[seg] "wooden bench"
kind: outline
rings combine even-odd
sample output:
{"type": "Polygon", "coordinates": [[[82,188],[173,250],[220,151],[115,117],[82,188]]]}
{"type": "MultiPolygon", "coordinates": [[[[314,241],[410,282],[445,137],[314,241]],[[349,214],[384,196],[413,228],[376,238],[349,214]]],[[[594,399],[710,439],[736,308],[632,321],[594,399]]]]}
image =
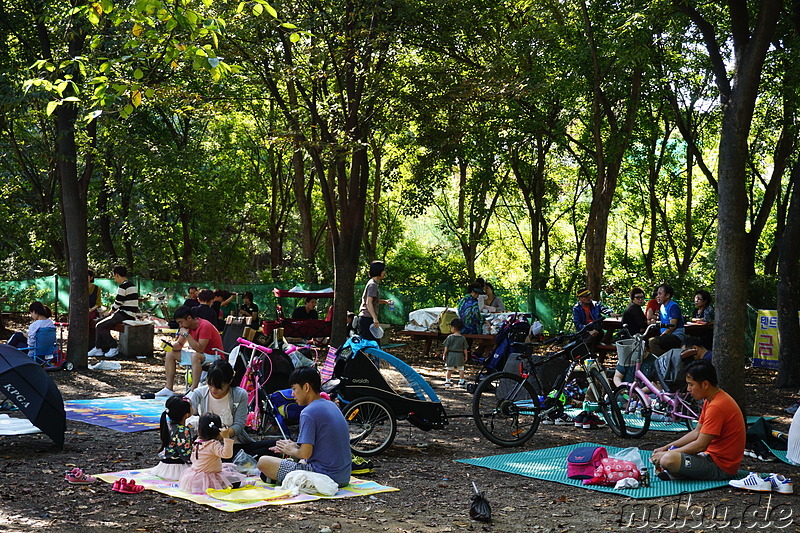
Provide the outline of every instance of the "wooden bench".
{"type": "MultiPolygon", "coordinates": [[[[412,339],[423,340],[424,344],[423,355],[429,356],[432,346],[434,340],[440,341],[445,339],[449,335],[431,331],[421,331],[403,330],[399,333],[412,339]]],[[[463,334],[466,339],[475,341],[472,347],[472,351],[480,354],[484,352],[487,347],[494,347],[496,339],[496,335],[492,334],[463,334]]]]}

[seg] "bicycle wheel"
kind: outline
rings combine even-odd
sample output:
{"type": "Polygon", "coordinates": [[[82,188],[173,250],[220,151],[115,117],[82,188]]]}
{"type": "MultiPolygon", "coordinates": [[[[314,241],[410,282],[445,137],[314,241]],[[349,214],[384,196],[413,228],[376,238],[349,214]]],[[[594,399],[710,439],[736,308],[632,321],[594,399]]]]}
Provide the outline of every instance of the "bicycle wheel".
{"type": "Polygon", "coordinates": [[[651,420],[651,412],[640,392],[635,389],[631,390],[629,385],[621,385],[615,389],[613,396],[613,402],[621,411],[626,420],[625,427],[625,436],[633,438],[640,438],[648,431],[651,420]]]}
{"type": "Polygon", "coordinates": [[[480,432],[490,441],[497,445],[506,447],[521,446],[533,436],[539,426],[539,414],[541,409],[537,395],[532,385],[520,376],[510,373],[502,372],[490,375],[478,385],[473,398],[473,417],[480,432]]]}
{"type": "MultiPolygon", "coordinates": [[[[692,418],[676,417],[674,421],[682,423],[690,430],[694,429],[696,423],[699,418],[701,410],[701,406],[697,400],[688,392],[677,393],[678,397],[691,411],[697,415],[697,418],[692,418]]],[[[690,415],[679,402],[677,408],[680,413],[690,415]]],[[[668,412],[668,415],[673,414],[668,412]]]]}
{"type": "Polygon", "coordinates": [[[625,420],[620,410],[620,406],[613,401],[614,397],[612,389],[604,375],[601,375],[597,368],[590,368],[589,377],[594,383],[598,393],[597,400],[604,418],[606,422],[614,434],[624,437],[626,436],[626,427],[625,420]]]}
{"type": "Polygon", "coordinates": [[[373,456],[381,452],[391,444],[396,435],[397,424],[393,412],[385,402],[377,398],[362,398],[352,402],[345,407],[343,414],[349,426],[351,451],[356,455],[363,456],[373,456]]]}

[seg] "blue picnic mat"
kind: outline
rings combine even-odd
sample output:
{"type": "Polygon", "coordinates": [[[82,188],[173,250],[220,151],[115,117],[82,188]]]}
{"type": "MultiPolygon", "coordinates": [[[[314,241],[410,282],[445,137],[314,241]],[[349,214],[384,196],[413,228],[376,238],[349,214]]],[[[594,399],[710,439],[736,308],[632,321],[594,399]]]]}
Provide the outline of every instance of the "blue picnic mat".
{"type": "MultiPolygon", "coordinates": [[[[634,489],[616,490],[612,487],[592,485],[584,485],[581,480],[572,480],[567,477],[567,456],[574,448],[585,446],[601,446],[593,443],[579,443],[579,444],[508,454],[478,458],[456,460],[459,462],[538,479],[555,482],[596,491],[618,494],[637,499],[644,499],[673,496],[728,486],[728,481],[711,481],[681,480],[663,481],[654,476],[651,469],[650,486],[634,489]]],[[[641,450],[642,459],[647,466],[652,452],[641,450]]],[[[623,449],[605,445],[609,455],[619,452],[623,449]]]]}
{"type": "Polygon", "coordinates": [[[144,399],[134,396],[99,398],[80,400],[69,400],[64,402],[67,419],[104,427],[126,433],[158,429],[166,398],[144,399]]]}
{"type": "MultiPolygon", "coordinates": [[[[685,424],[679,422],[663,421],[656,421],[651,419],[649,430],[672,432],[685,432],[689,431],[685,424]]],[[[634,414],[623,414],[627,427],[636,428],[643,428],[643,420],[638,416],[634,414]]],[[[576,416],[583,410],[578,408],[568,408],[563,411],[572,418],[576,416]]],[[[761,417],[755,416],[748,416],[745,423],[749,425],[756,422],[761,417]]],[[[774,419],[776,417],[763,417],[768,420],[774,419]]],[[[596,414],[602,418],[601,413],[597,412],[596,414]]]]}

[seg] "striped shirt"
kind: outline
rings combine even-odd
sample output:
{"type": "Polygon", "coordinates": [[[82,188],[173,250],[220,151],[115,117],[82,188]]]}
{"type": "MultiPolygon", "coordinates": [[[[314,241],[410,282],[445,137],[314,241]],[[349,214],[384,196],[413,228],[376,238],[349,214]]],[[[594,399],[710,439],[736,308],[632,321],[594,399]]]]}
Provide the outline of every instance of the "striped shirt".
{"type": "Polygon", "coordinates": [[[138,300],[138,292],[135,286],[128,279],[119,285],[114,303],[112,307],[113,310],[123,312],[134,319],[137,313],[139,313],[138,300]]]}

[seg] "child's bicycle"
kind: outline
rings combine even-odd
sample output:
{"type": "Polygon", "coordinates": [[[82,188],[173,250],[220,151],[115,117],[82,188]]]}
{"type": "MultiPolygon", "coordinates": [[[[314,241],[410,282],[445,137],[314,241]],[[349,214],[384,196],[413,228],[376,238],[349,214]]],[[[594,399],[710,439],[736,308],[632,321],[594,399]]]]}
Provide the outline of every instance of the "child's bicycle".
{"type": "Polygon", "coordinates": [[[489,375],[476,388],[473,399],[473,417],[480,432],[490,441],[504,447],[520,446],[526,443],[535,433],[543,417],[555,417],[564,412],[563,392],[576,366],[582,363],[589,385],[587,393],[594,396],[607,423],[617,435],[624,435],[625,422],[618,405],[612,401],[613,390],[605,376],[603,368],[595,362],[587,345],[580,340],[583,330],[571,335],[561,335],[542,343],[514,343],[514,349],[519,351],[519,373],[499,372],[489,375]],[[548,363],[560,361],[568,366],[557,376],[555,388],[543,385],[540,374],[548,363]],[[532,354],[537,346],[567,342],[558,352],[542,356],[532,354]]]}
{"type": "Polygon", "coordinates": [[[657,384],[652,382],[641,370],[641,363],[644,353],[644,339],[651,328],[663,326],[660,324],[652,324],[642,333],[633,334],[630,339],[617,341],[619,362],[624,366],[631,366],[635,364],[635,378],[633,382],[624,382],[614,390],[613,396],[615,407],[622,411],[624,422],[618,429],[613,427],[615,421],[607,421],[616,434],[627,437],[639,438],[646,434],[650,426],[651,418],[654,413],[666,421],[684,423],[689,430],[694,429],[694,424],[699,418],[700,408],[696,400],[687,392],[672,384],[675,390],[671,390],[671,385],[664,377],[662,364],[656,363],[657,384]]]}

